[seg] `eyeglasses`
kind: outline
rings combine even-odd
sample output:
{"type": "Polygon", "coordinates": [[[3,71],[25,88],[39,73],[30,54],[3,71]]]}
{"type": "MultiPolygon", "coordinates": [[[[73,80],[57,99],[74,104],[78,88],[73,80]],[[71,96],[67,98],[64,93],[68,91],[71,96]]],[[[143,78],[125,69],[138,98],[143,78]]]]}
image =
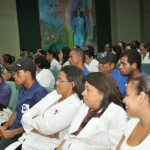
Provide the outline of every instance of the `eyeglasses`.
{"type": "Polygon", "coordinates": [[[72,82],[74,80],[65,80],[57,79],[57,82],[61,83],[66,82],[72,82]]]}

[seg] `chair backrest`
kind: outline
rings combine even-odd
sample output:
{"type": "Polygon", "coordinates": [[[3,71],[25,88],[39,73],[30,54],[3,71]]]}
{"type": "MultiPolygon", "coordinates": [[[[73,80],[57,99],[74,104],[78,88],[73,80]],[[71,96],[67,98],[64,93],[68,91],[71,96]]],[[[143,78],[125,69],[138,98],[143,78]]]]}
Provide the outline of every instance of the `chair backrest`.
{"type": "Polygon", "coordinates": [[[49,87],[45,87],[45,89],[46,89],[48,93],[50,93],[56,89],[49,87]]]}
{"type": "Polygon", "coordinates": [[[18,90],[16,86],[16,83],[13,81],[6,81],[6,83],[10,86],[11,90],[11,95],[10,100],[8,105],[8,109],[9,108],[13,111],[15,111],[17,101],[18,97],[18,90]]]}
{"type": "Polygon", "coordinates": [[[50,69],[53,74],[55,78],[55,81],[57,81],[60,71],[61,70],[55,69],[50,69]]]}
{"type": "Polygon", "coordinates": [[[141,70],[150,75],[150,64],[141,64],[141,70]]]}
{"type": "Polygon", "coordinates": [[[116,64],[116,67],[118,70],[121,63],[120,62],[116,64]]]}

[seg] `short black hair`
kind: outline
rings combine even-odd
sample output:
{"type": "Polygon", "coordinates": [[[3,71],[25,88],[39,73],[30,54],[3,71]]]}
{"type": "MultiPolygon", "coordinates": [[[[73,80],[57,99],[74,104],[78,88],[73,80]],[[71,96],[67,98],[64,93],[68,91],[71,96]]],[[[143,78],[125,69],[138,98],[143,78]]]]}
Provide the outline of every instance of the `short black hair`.
{"type": "Polygon", "coordinates": [[[36,58],[35,61],[36,65],[40,68],[42,69],[46,68],[44,69],[49,69],[50,68],[50,64],[48,60],[44,57],[42,56],[40,56],[36,58]]]}
{"type": "Polygon", "coordinates": [[[12,64],[15,60],[15,56],[9,55],[11,54],[3,54],[2,56],[5,63],[7,63],[12,64]]]}
{"type": "Polygon", "coordinates": [[[81,56],[83,64],[85,61],[85,56],[84,51],[80,48],[74,48],[70,51],[74,51],[75,53],[76,54],[80,56],[81,56]]]}
{"type": "Polygon", "coordinates": [[[91,57],[95,58],[95,56],[94,51],[89,49],[90,50],[86,50],[84,51],[85,55],[86,55],[91,58],[91,57]]]}
{"type": "Polygon", "coordinates": [[[81,99],[83,98],[82,93],[84,91],[85,77],[83,71],[79,68],[75,66],[69,65],[62,67],[61,70],[62,71],[66,74],[66,77],[68,81],[72,81],[76,84],[75,85],[73,89],[73,91],[77,94],[80,99],[81,99]]]}
{"type": "Polygon", "coordinates": [[[130,65],[132,65],[134,63],[138,64],[137,65],[137,67],[140,71],[141,69],[141,55],[137,50],[133,49],[128,49],[130,50],[127,50],[121,54],[120,58],[125,57],[127,57],[127,59],[130,65]]]}

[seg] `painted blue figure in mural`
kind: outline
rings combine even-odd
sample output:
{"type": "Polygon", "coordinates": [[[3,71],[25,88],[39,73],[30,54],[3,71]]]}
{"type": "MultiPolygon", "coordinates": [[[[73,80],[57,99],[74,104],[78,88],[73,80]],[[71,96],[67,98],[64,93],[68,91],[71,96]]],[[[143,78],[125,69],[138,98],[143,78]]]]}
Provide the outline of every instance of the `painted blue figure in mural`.
{"type": "Polygon", "coordinates": [[[77,9],[77,16],[73,18],[72,23],[72,29],[73,39],[74,45],[77,45],[81,48],[83,48],[84,44],[84,19],[85,18],[81,17],[81,13],[79,9],[77,9]]]}
{"type": "Polygon", "coordinates": [[[93,21],[92,12],[93,3],[92,2],[94,1],[90,0],[81,0],[80,3],[81,6],[80,6],[83,11],[85,12],[87,8],[88,10],[88,14],[86,15],[87,27],[86,28],[87,36],[85,40],[85,46],[86,44],[90,44],[89,41],[89,40],[93,40],[93,35],[94,25],[93,21]]]}

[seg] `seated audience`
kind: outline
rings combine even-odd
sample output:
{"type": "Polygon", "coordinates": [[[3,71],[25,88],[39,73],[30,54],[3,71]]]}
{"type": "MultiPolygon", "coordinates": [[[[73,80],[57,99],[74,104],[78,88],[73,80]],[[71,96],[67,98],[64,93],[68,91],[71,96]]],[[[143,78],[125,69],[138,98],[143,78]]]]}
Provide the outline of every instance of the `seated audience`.
{"type": "Polygon", "coordinates": [[[54,50],[50,49],[47,51],[46,59],[47,57],[47,59],[50,63],[50,69],[61,69],[61,66],[59,62],[57,61],[56,56],[56,52],[54,50]]]}
{"type": "Polygon", "coordinates": [[[125,51],[131,49],[133,49],[138,50],[137,45],[132,43],[128,43],[127,45],[126,43],[125,51]]]}
{"type": "Polygon", "coordinates": [[[62,142],[57,149],[58,150],[105,150],[103,149],[111,150],[109,149],[115,150],[116,147],[123,134],[126,124],[127,120],[127,116],[125,111],[123,108],[122,96],[113,78],[109,75],[104,73],[98,72],[96,73],[92,73],[87,76],[85,84],[85,89],[83,93],[82,93],[84,101],[84,103],[79,110],[74,118],[70,128],[69,129],[67,134],[62,142]]]}
{"type": "Polygon", "coordinates": [[[55,83],[55,78],[53,74],[52,73],[49,68],[50,68],[50,65],[48,61],[45,57],[41,56],[40,56],[36,58],[35,61],[35,62],[37,66],[36,78],[40,85],[44,87],[49,87],[53,88],[55,83]]]}
{"type": "Polygon", "coordinates": [[[21,138],[15,143],[9,146],[6,150],[12,150],[22,143],[22,149],[25,150],[54,150],[62,140],[68,129],[71,123],[74,116],[83,102],[81,101],[82,97],[81,93],[83,92],[85,79],[82,70],[74,66],[64,66],[61,70],[59,76],[59,77],[56,83],[56,90],[49,94],[45,97],[43,99],[27,112],[24,114],[21,121],[24,128],[25,132],[21,138]]]}
{"type": "Polygon", "coordinates": [[[8,104],[11,96],[11,87],[10,89],[9,85],[7,85],[5,81],[1,75],[1,72],[2,70],[0,66],[0,110],[1,110],[6,107],[7,107],[8,104]]]}
{"type": "Polygon", "coordinates": [[[2,75],[5,81],[6,80],[13,80],[11,81],[15,80],[13,78],[13,74],[7,70],[7,67],[13,65],[11,64],[15,61],[15,57],[9,54],[5,54],[3,55],[2,55],[1,59],[2,71],[2,75]]]}
{"type": "Polygon", "coordinates": [[[142,63],[150,63],[150,52],[148,50],[148,44],[141,43],[139,48],[140,50],[141,55],[142,63]]]}
{"type": "Polygon", "coordinates": [[[58,55],[59,57],[59,61],[62,66],[70,65],[68,59],[69,61],[69,55],[70,51],[71,51],[69,47],[63,47],[62,50],[61,49],[58,55]]]}
{"type": "Polygon", "coordinates": [[[36,69],[36,64],[29,58],[27,56],[16,61],[13,66],[9,66],[8,69],[15,72],[14,77],[15,81],[17,85],[22,85],[19,90],[18,97],[17,105],[16,110],[11,116],[7,122],[2,126],[0,126],[0,150],[4,150],[7,146],[16,141],[17,141],[24,131],[24,130],[21,124],[21,119],[23,114],[27,111],[34,105],[44,97],[47,95],[47,92],[45,88],[40,85],[39,84],[35,79],[36,69]]]}
{"type": "Polygon", "coordinates": [[[84,50],[85,56],[85,65],[90,72],[98,72],[98,68],[99,62],[95,59],[93,58],[95,58],[94,51],[92,50],[86,50],[85,52],[84,50]]]}
{"type": "Polygon", "coordinates": [[[128,116],[132,117],[131,118],[128,122],[123,136],[117,148],[117,150],[149,150],[150,148],[150,76],[139,76],[139,77],[132,79],[127,86],[127,95],[124,100],[125,106],[126,104],[126,109],[128,116]]]}
{"type": "Polygon", "coordinates": [[[70,65],[73,65],[79,67],[81,70],[82,68],[82,70],[84,74],[84,75],[88,75],[89,74],[89,70],[87,68],[84,64],[85,58],[84,51],[82,49],[78,48],[73,48],[70,53],[69,56],[69,61],[70,65]]]}

